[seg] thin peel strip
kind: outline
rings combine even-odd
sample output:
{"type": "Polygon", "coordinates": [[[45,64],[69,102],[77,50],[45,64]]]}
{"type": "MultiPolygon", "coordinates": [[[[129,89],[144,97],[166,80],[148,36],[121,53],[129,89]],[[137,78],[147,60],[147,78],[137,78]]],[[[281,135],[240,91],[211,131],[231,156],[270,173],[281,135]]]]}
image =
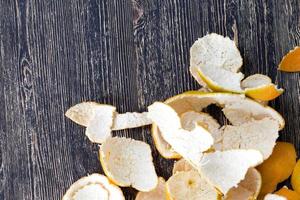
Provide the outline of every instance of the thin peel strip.
{"type": "Polygon", "coordinates": [[[160,102],[156,102],[148,107],[149,112],[148,113],[148,117],[157,125],[161,132],[164,139],[171,145],[174,150],[187,160],[192,163],[196,163],[200,161],[203,152],[210,148],[213,143],[213,139],[210,133],[200,126],[196,126],[196,128],[191,131],[189,131],[182,129],[180,119],[176,112],[171,107],[166,104],[160,102]]]}

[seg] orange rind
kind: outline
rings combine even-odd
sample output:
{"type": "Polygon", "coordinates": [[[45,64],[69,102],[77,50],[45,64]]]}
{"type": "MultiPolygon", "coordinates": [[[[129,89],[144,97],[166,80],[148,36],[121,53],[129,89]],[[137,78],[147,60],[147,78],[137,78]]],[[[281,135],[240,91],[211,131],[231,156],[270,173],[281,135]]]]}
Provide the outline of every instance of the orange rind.
{"type": "Polygon", "coordinates": [[[282,196],[287,198],[287,200],[300,200],[300,194],[296,192],[285,187],[282,188],[276,192],[274,194],[282,196]]]}
{"type": "MultiPolygon", "coordinates": [[[[228,119],[234,126],[242,124],[248,122],[253,119],[260,120],[265,117],[268,117],[276,121],[279,125],[280,130],[284,127],[285,123],[284,120],[280,114],[270,107],[262,105],[253,100],[248,98],[243,95],[234,94],[228,93],[205,93],[197,91],[190,91],[177,95],[168,99],[163,103],[165,103],[173,108],[180,117],[187,112],[200,112],[208,106],[212,104],[216,104],[223,108],[222,110],[224,114],[228,119]]],[[[151,131],[155,146],[159,152],[164,158],[171,159],[177,159],[181,157],[177,152],[172,149],[170,144],[164,140],[158,127],[154,122],[151,131]]],[[[213,130],[208,130],[211,131],[216,143],[220,140],[217,131],[213,134],[213,130]]]]}
{"type": "Polygon", "coordinates": [[[121,190],[119,187],[111,183],[104,175],[98,174],[92,174],[90,175],[82,178],[72,184],[63,197],[62,200],[90,200],[94,199],[109,200],[125,200],[125,199],[121,190]]]}
{"type": "Polygon", "coordinates": [[[300,160],[298,160],[292,174],[291,179],[291,184],[294,190],[298,192],[300,195],[300,160]]]}
{"type": "Polygon", "coordinates": [[[245,92],[245,95],[259,101],[268,101],[272,100],[276,98],[282,94],[284,90],[277,87],[277,85],[273,84],[271,79],[268,76],[260,74],[256,74],[249,76],[241,82],[241,85],[245,92]]]}
{"type": "Polygon", "coordinates": [[[146,143],[128,138],[115,137],[111,137],[106,139],[104,143],[100,147],[99,153],[101,163],[103,170],[106,175],[111,181],[117,185],[124,187],[132,186],[134,188],[140,191],[147,192],[153,190],[156,186],[158,182],[158,178],[156,174],[152,158],[150,146],[146,143]],[[144,178],[146,174],[147,178],[144,178]]]}
{"type": "Polygon", "coordinates": [[[288,54],[284,56],[279,65],[278,71],[279,70],[286,72],[299,72],[300,70],[300,47],[298,46],[297,46],[292,50],[288,53],[288,54]]]}
{"type": "Polygon", "coordinates": [[[294,147],[293,144],[285,142],[277,142],[270,157],[266,160],[260,165],[257,168],[260,173],[262,177],[262,186],[260,194],[260,196],[263,196],[274,191],[276,189],[276,185],[281,182],[287,179],[292,173],[296,163],[296,152],[294,147]]]}
{"type": "Polygon", "coordinates": [[[155,189],[152,190],[148,192],[138,192],[137,196],[136,196],[135,200],[165,200],[166,198],[166,183],[164,179],[165,178],[159,177],[158,179],[158,183],[155,189]]]}
{"type": "Polygon", "coordinates": [[[181,171],[176,173],[170,177],[166,183],[167,193],[167,199],[174,200],[188,200],[186,199],[193,200],[218,200],[222,197],[221,196],[216,189],[212,186],[203,178],[201,176],[198,172],[194,170],[189,170],[191,171],[181,171]]]}
{"type": "Polygon", "coordinates": [[[239,183],[237,187],[234,187],[229,190],[224,199],[225,200],[233,200],[256,199],[260,191],[262,180],[260,173],[254,168],[250,168],[247,173],[244,179],[239,183]]]}

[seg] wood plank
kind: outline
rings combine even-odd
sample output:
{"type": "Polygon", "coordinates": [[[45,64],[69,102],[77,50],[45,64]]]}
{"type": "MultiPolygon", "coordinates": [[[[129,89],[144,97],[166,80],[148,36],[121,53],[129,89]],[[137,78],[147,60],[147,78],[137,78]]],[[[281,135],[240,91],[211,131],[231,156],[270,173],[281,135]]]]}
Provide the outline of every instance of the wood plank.
{"type": "Polygon", "coordinates": [[[1,199],[33,199],[33,192],[34,184],[33,180],[30,141],[33,130],[28,125],[30,122],[29,116],[31,111],[30,98],[31,91],[30,80],[31,73],[29,68],[30,62],[27,56],[27,46],[25,26],[26,24],[25,12],[21,12],[25,4],[17,2],[11,1],[9,2],[1,2],[0,10],[1,16],[1,43],[1,58],[0,62],[1,68],[1,79],[2,95],[1,99],[3,103],[1,117],[1,154],[2,160],[1,175],[1,199]]]}
{"type": "MultiPolygon", "coordinates": [[[[33,64],[36,68],[34,70],[35,80],[33,84],[35,89],[37,121],[36,128],[38,134],[36,138],[35,152],[33,159],[37,162],[34,168],[35,182],[46,186],[35,188],[35,199],[49,199],[49,195],[54,199],[59,199],[72,182],[85,175],[96,172],[102,172],[98,159],[98,145],[92,145],[84,135],[84,129],[67,120],[63,114],[70,106],[82,101],[92,100],[116,105],[120,111],[138,109],[136,105],[137,97],[135,92],[135,73],[133,42],[131,21],[124,21],[131,17],[131,7],[119,1],[104,1],[50,2],[33,1],[30,7],[30,22],[28,26],[40,31],[29,33],[33,64]],[[124,13],[119,8],[127,8],[124,13]]],[[[118,135],[134,135],[124,131],[118,135]]]]}

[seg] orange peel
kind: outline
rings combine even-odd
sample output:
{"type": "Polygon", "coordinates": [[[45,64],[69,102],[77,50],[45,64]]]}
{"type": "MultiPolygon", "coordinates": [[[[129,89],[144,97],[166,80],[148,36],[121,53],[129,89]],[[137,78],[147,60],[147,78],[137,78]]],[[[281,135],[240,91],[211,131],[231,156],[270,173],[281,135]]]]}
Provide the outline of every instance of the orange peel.
{"type": "Polygon", "coordinates": [[[292,174],[294,167],[296,163],[296,153],[294,145],[290,143],[284,142],[277,142],[270,157],[266,160],[260,165],[257,168],[260,173],[262,177],[262,186],[260,194],[260,196],[263,196],[274,191],[276,189],[276,185],[281,182],[285,180],[292,174]]]}
{"type": "Polygon", "coordinates": [[[166,192],[166,183],[164,179],[165,178],[159,177],[158,179],[158,183],[155,189],[152,190],[148,192],[138,192],[137,196],[136,196],[135,200],[154,200],[152,199],[159,200],[165,200],[166,192]]]}
{"type": "Polygon", "coordinates": [[[261,186],[262,182],[260,173],[254,168],[249,168],[249,169],[244,179],[239,183],[237,187],[234,187],[229,190],[225,197],[225,200],[231,200],[252,199],[256,199],[260,191],[261,186]]]}
{"type": "Polygon", "coordinates": [[[250,97],[254,99],[260,100],[263,101],[267,101],[272,100],[276,98],[281,95],[284,91],[283,89],[278,89],[276,85],[272,84],[267,84],[269,85],[265,85],[254,88],[251,88],[245,89],[245,94],[250,97]]]}
{"type": "MultiPolygon", "coordinates": [[[[222,110],[224,114],[233,126],[240,125],[247,122],[252,119],[256,119],[259,120],[265,117],[269,117],[273,119],[278,122],[280,130],[285,126],[285,122],[281,115],[269,106],[264,106],[251,99],[246,97],[242,95],[227,93],[206,93],[198,91],[190,91],[179,94],[168,99],[164,102],[173,108],[179,116],[189,111],[200,112],[210,104],[216,104],[223,108],[222,110]]],[[[163,139],[160,129],[153,122],[151,131],[155,146],[159,152],[164,158],[169,159],[177,159],[182,157],[176,152],[172,149],[170,144],[163,139]]]]}
{"type": "Polygon", "coordinates": [[[211,185],[195,170],[192,170],[188,171],[182,171],[178,172],[171,176],[167,182],[166,181],[167,195],[167,199],[174,200],[187,200],[185,199],[194,200],[216,200],[220,199],[221,196],[217,190],[211,185]]]}
{"type": "Polygon", "coordinates": [[[150,146],[146,143],[128,138],[120,137],[111,137],[106,139],[104,143],[100,147],[99,154],[100,160],[103,170],[106,175],[111,181],[117,185],[124,187],[131,186],[136,189],[140,191],[147,192],[153,190],[156,186],[158,182],[158,178],[154,166],[150,146]],[[145,173],[148,176],[145,179],[145,173]]]}
{"type": "Polygon", "coordinates": [[[125,200],[125,199],[121,190],[119,187],[111,183],[106,176],[99,174],[95,173],[85,177],[83,177],[78,180],[72,184],[63,197],[62,200],[76,200],[95,199],[116,200],[125,200]]]}
{"type": "Polygon", "coordinates": [[[246,96],[248,96],[256,100],[263,101],[267,101],[272,100],[276,98],[281,95],[284,91],[285,90],[277,88],[277,85],[273,84],[271,78],[265,75],[259,74],[256,74],[249,76],[241,82],[241,85],[245,92],[246,96]]]}
{"type": "Polygon", "coordinates": [[[291,179],[291,184],[294,190],[298,192],[300,195],[300,160],[298,160],[292,174],[291,179]]]}
{"type": "Polygon", "coordinates": [[[288,53],[288,54],[284,56],[279,65],[278,71],[279,70],[286,72],[299,72],[300,70],[300,47],[298,46],[297,46],[292,50],[288,53]]]}
{"type": "Polygon", "coordinates": [[[285,187],[282,188],[273,194],[279,195],[285,197],[289,200],[300,200],[300,194],[296,192],[285,187]]]}

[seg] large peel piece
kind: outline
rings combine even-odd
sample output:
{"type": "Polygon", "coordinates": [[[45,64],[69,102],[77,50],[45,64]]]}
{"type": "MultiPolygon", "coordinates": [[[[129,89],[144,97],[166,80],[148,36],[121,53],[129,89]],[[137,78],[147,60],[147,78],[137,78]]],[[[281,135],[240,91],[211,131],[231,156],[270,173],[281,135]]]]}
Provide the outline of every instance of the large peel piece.
{"type": "Polygon", "coordinates": [[[166,184],[165,180],[161,177],[158,178],[158,183],[155,189],[152,190],[148,192],[138,192],[137,196],[136,196],[135,200],[165,200],[166,198],[166,184]]]}
{"type": "Polygon", "coordinates": [[[201,86],[207,87],[216,92],[225,92],[244,93],[248,96],[257,100],[268,101],[274,99],[283,93],[283,89],[278,89],[276,85],[271,83],[267,76],[256,74],[249,77],[242,81],[245,75],[240,72],[239,71],[242,65],[242,58],[239,51],[236,46],[234,41],[220,35],[213,33],[200,38],[194,43],[190,49],[190,71],[192,75],[201,86]]]}
{"type": "Polygon", "coordinates": [[[256,199],[259,193],[261,186],[262,182],[260,173],[254,168],[249,168],[249,169],[243,180],[239,183],[237,187],[234,187],[229,190],[224,199],[227,200],[245,200],[256,199]]]}
{"type": "Polygon", "coordinates": [[[223,194],[227,194],[230,189],[237,186],[240,181],[244,179],[249,168],[254,167],[261,163],[262,163],[263,159],[262,155],[259,151],[255,150],[230,150],[222,152],[218,151],[212,153],[208,153],[204,154],[201,162],[196,166],[202,176],[211,184],[220,190],[223,194]]]}
{"type": "Polygon", "coordinates": [[[185,199],[192,200],[217,200],[221,199],[221,196],[213,186],[211,185],[203,178],[201,176],[198,172],[194,170],[189,170],[191,171],[181,171],[174,174],[170,177],[166,184],[167,192],[167,198],[171,200],[187,200],[185,199]]]}
{"type": "Polygon", "coordinates": [[[174,150],[187,160],[192,163],[196,163],[200,161],[202,153],[210,148],[213,143],[213,139],[210,133],[205,129],[200,126],[196,126],[193,130],[189,131],[182,128],[180,119],[176,112],[171,107],[166,104],[160,102],[156,102],[148,107],[148,116],[158,127],[162,134],[162,136],[171,146],[174,150]]]}
{"type": "Polygon", "coordinates": [[[150,146],[146,143],[127,138],[113,137],[109,137],[100,147],[100,160],[104,171],[107,176],[111,181],[120,186],[131,186],[136,189],[140,191],[149,191],[153,190],[156,186],[158,182],[158,178],[156,174],[152,158],[150,146]]]}
{"type": "MultiPolygon", "coordinates": [[[[190,91],[174,96],[164,102],[172,107],[176,111],[177,115],[182,116],[188,112],[201,112],[203,109],[212,104],[215,104],[223,108],[223,112],[233,126],[238,126],[248,122],[252,120],[260,120],[265,118],[269,118],[274,120],[278,125],[280,130],[283,128],[285,123],[284,120],[280,114],[270,107],[261,105],[255,101],[248,98],[243,95],[234,94],[226,93],[205,93],[197,91],[190,91]]],[[[181,156],[177,153],[171,147],[163,138],[159,129],[155,123],[154,123],[152,127],[152,136],[154,140],[156,147],[162,156],[166,158],[180,158],[181,156]]],[[[212,135],[217,142],[219,137],[214,137],[218,135],[217,130],[208,126],[208,130],[212,133],[212,135]]],[[[205,120],[198,120],[199,124],[205,124],[205,120]]]]}
{"type": "Polygon", "coordinates": [[[260,120],[250,120],[250,121],[238,126],[226,125],[223,129],[223,133],[222,135],[223,139],[221,143],[222,145],[222,150],[237,149],[254,149],[258,150],[263,154],[264,160],[268,158],[271,155],[277,139],[279,135],[279,128],[278,123],[274,120],[270,118],[265,118],[260,120]]]}
{"type": "Polygon", "coordinates": [[[125,199],[120,188],[113,184],[109,182],[109,180],[104,176],[100,174],[92,174],[90,175],[82,178],[72,184],[63,197],[62,200],[96,200],[100,199],[107,200],[125,200],[125,199]]]}
{"type": "MultiPolygon", "coordinates": [[[[256,199],[259,193],[261,187],[262,181],[262,179],[260,173],[254,168],[249,168],[246,174],[244,179],[238,183],[237,187],[232,187],[225,195],[223,199],[226,200],[245,200],[256,199]]],[[[173,169],[172,173],[175,174],[179,172],[195,170],[186,160],[182,159],[180,159],[180,160],[174,163],[173,169]]]]}
{"type": "Polygon", "coordinates": [[[239,51],[236,46],[234,42],[227,37],[226,37],[213,33],[198,39],[192,46],[190,50],[190,71],[197,81],[201,84],[205,83],[211,89],[215,91],[229,91],[242,92],[240,85],[240,83],[244,76],[239,70],[242,65],[242,58],[239,51]]]}

